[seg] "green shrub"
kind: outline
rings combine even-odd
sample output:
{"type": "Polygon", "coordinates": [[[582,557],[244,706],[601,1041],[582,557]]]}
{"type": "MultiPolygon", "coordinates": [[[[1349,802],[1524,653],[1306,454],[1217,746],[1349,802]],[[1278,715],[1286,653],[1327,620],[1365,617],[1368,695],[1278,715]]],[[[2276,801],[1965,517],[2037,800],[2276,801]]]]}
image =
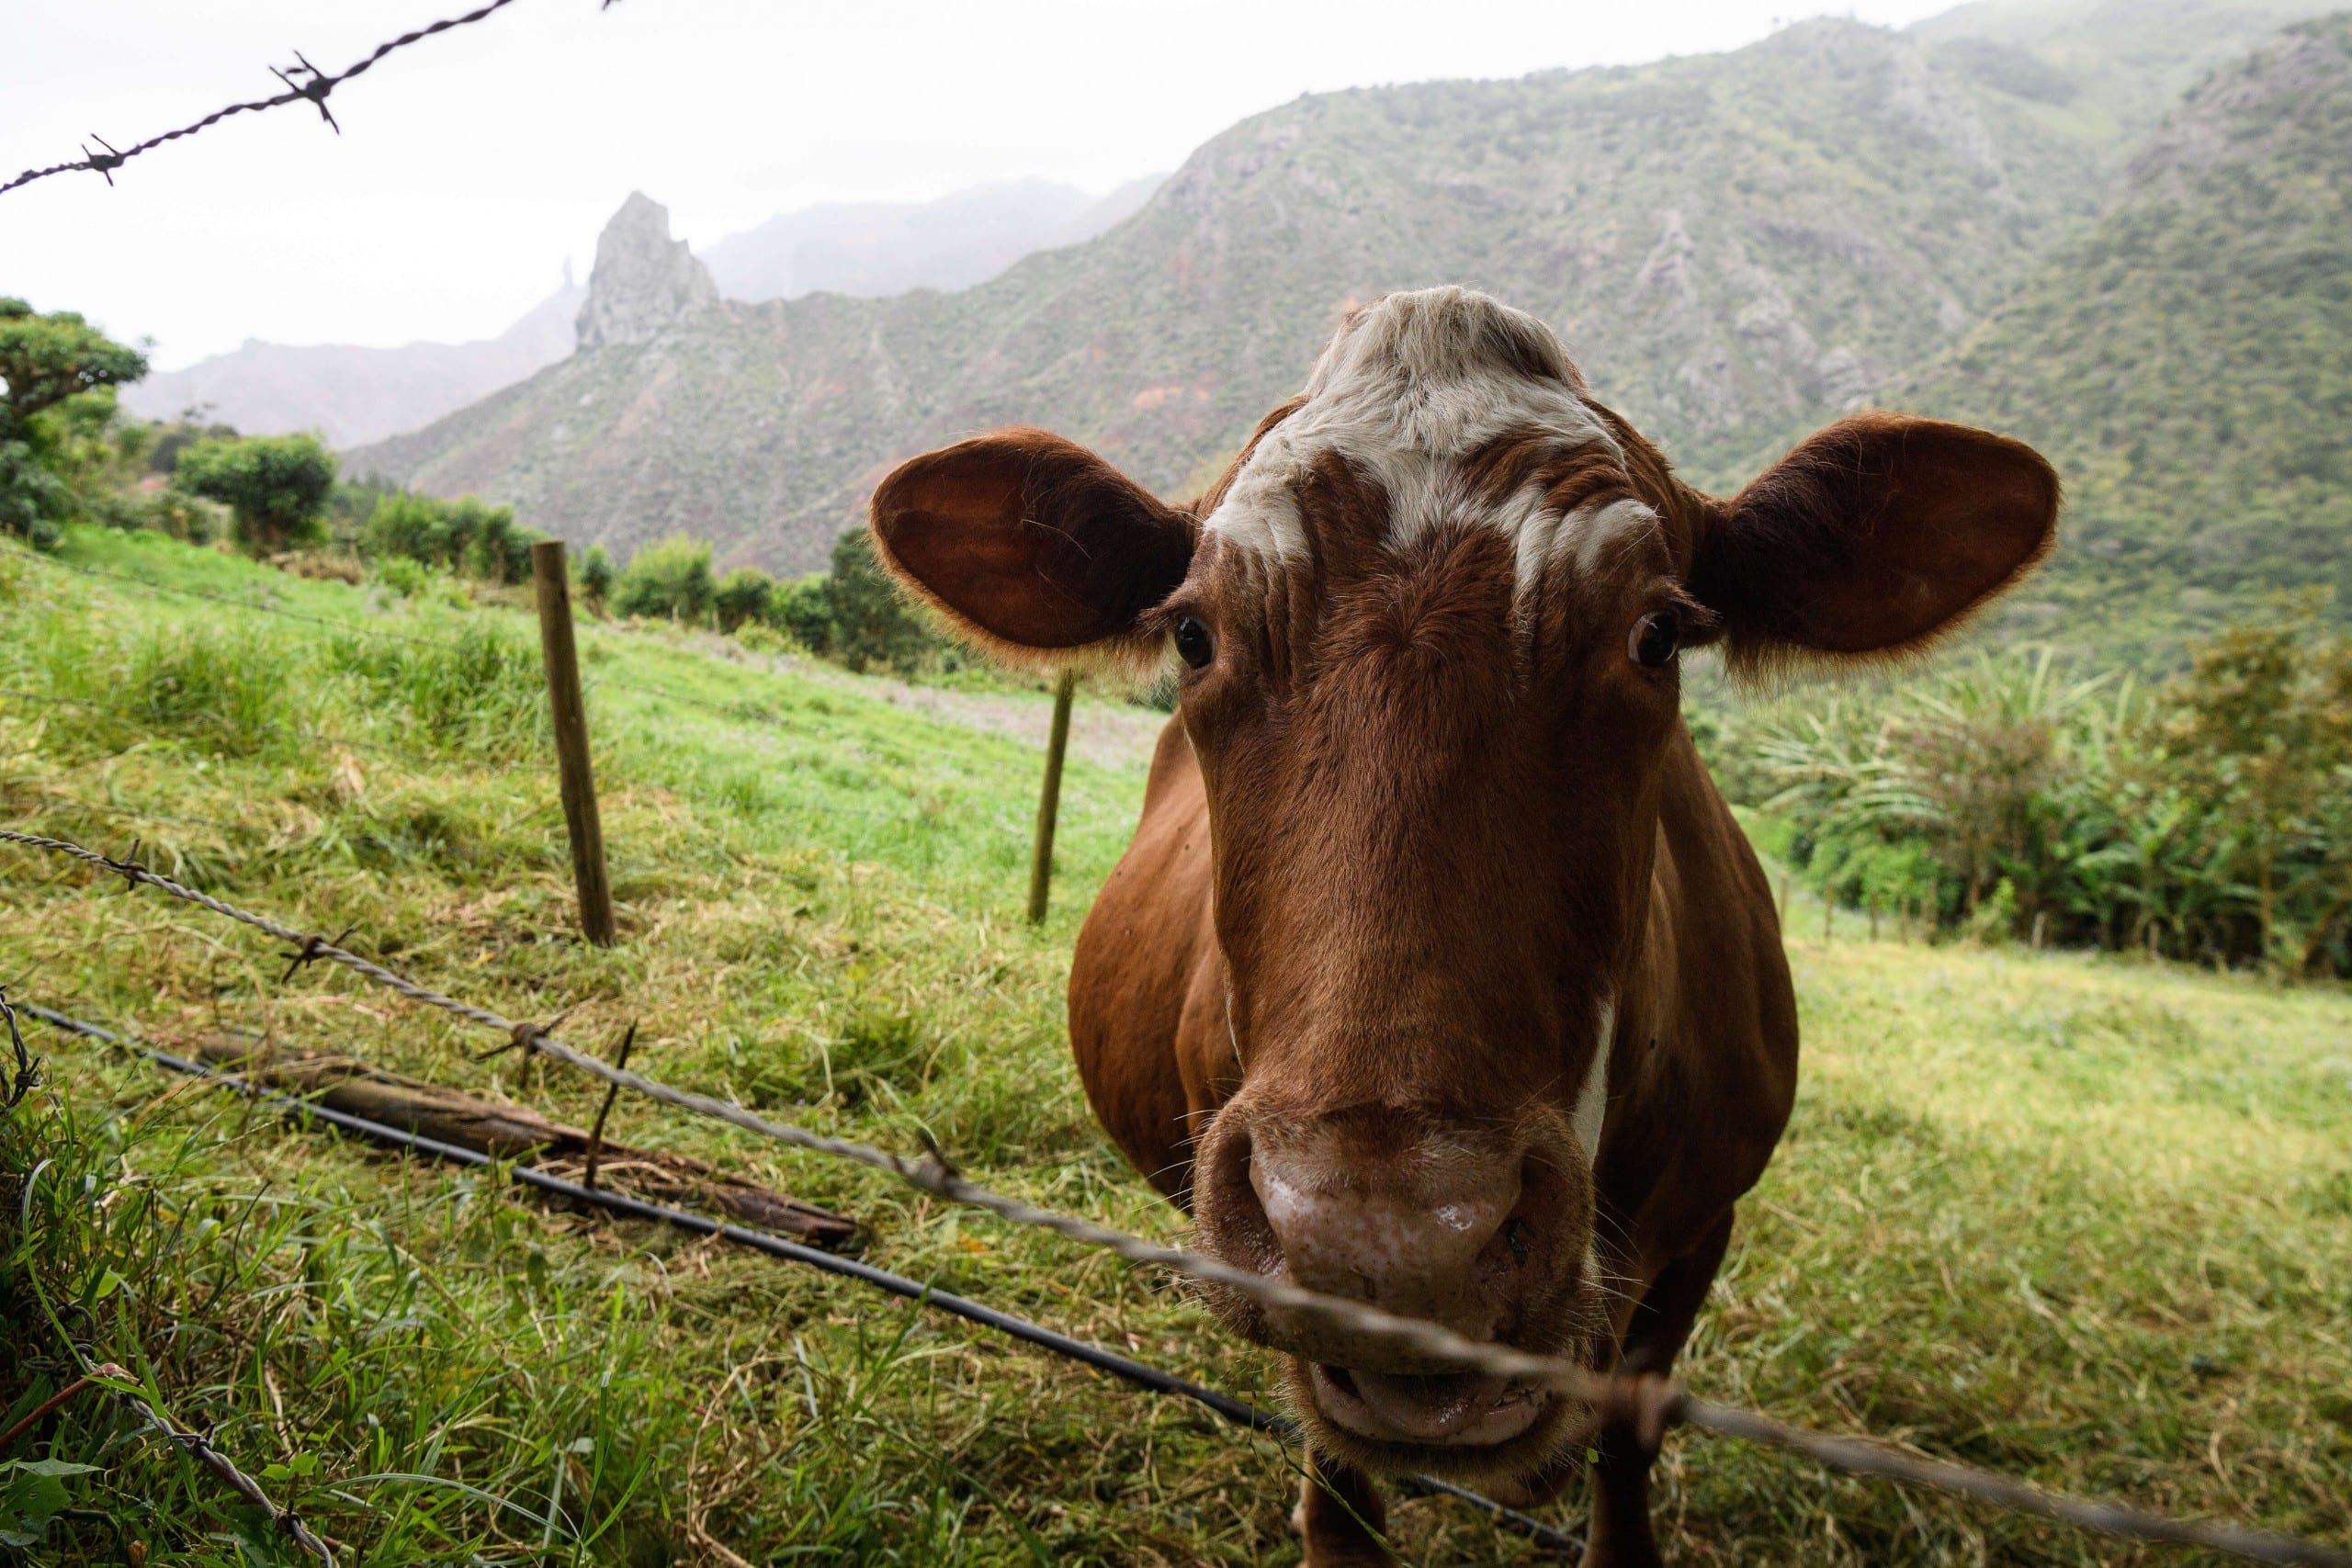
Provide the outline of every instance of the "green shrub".
{"type": "Polygon", "coordinates": [[[868,530],[860,525],[845,531],[836,541],[825,589],[829,620],[826,650],[855,671],[875,664],[910,671],[942,646],[926,621],[909,605],[875,556],[868,530]]]}
{"type": "Polygon", "coordinates": [[[371,571],[376,581],[388,591],[402,598],[413,598],[430,587],[434,574],[422,562],[403,555],[387,555],[379,558],[372,565],[371,571]]]}
{"type": "Polygon", "coordinates": [[[712,598],[719,631],[731,633],[748,622],[764,621],[768,617],[776,583],[769,574],[752,566],[734,569],[717,582],[712,598]]]}
{"type": "Polygon", "coordinates": [[[181,450],[176,460],[176,483],[181,490],[226,504],[234,517],[236,540],[250,554],[266,558],[295,547],[325,543],[326,532],[321,510],[335,480],[336,460],[312,435],[296,435],[198,441],[181,450]]]}
{"type": "Polygon", "coordinates": [[[639,616],[665,615],[686,624],[700,624],[710,612],[716,590],[711,570],[711,547],[681,534],[636,552],[619,576],[612,595],[613,609],[619,615],[639,616]]]}
{"type": "Polygon", "coordinates": [[[616,570],[608,552],[601,543],[591,546],[582,559],[580,576],[582,598],[592,611],[600,615],[605,612],[616,577],[616,570]]]}

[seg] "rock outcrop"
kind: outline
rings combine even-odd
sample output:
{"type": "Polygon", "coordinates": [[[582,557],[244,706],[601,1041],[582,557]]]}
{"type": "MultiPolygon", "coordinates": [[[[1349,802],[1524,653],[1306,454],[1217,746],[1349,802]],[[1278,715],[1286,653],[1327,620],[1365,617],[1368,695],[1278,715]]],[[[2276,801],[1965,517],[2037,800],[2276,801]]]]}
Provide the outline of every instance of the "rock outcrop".
{"type": "Polygon", "coordinates": [[[587,299],[577,319],[577,340],[580,350],[649,342],[688,317],[717,307],[720,297],[709,273],[684,241],[671,239],[667,209],[639,192],[632,192],[600,235],[587,299]]]}

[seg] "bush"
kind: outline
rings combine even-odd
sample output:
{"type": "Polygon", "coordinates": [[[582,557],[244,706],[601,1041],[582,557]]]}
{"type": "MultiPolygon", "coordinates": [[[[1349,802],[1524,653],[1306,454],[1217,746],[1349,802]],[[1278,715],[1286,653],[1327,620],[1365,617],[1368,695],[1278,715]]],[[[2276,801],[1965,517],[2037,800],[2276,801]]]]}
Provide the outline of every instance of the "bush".
{"type": "Polygon", "coordinates": [[[363,548],[372,558],[401,558],[496,584],[516,583],[531,576],[530,546],[544,536],[516,524],[512,507],[492,507],[470,494],[450,502],[420,493],[401,491],[384,495],[377,503],[362,536],[363,548]]]}
{"type": "Polygon", "coordinates": [[[0,531],[26,540],[37,549],[51,549],[61,536],[62,525],[71,513],[71,493],[65,482],[40,462],[28,442],[0,439],[0,531]]]}
{"type": "Polygon", "coordinates": [[[433,572],[421,562],[407,556],[389,555],[376,559],[371,570],[375,580],[389,592],[403,599],[413,599],[428,588],[433,581],[433,572]]]}
{"type": "Polygon", "coordinates": [[[716,584],[712,599],[718,627],[722,633],[732,633],[748,622],[759,622],[767,620],[776,583],[769,574],[752,567],[741,567],[731,570],[716,584]]]}
{"type": "Polygon", "coordinates": [[[2318,599],[2303,599],[2194,647],[2189,669],[2150,697],[2099,678],[2067,679],[2048,652],[1991,654],[1897,690],[1878,704],[1838,698],[1774,720],[1756,750],[1759,771],[1779,788],[1763,805],[1790,824],[1789,855],[1824,892],[1853,901],[1928,902],[1937,924],[1955,922],[1978,938],[2021,934],[2039,921],[2062,943],[2149,950],[2220,963],[2268,962],[2290,973],[2352,974],[2352,641],[2322,626],[2318,599]]]}
{"type": "Polygon", "coordinates": [[[681,534],[636,552],[619,576],[611,599],[617,615],[643,616],[665,615],[685,624],[700,624],[709,613],[716,591],[711,570],[711,547],[681,534]]]}
{"type": "Polygon", "coordinates": [[[874,663],[909,671],[941,646],[939,638],[904,599],[874,554],[869,530],[861,525],[845,531],[836,541],[825,586],[829,619],[827,650],[855,671],[874,663]]]}
{"type": "Polygon", "coordinates": [[[337,460],[312,435],[300,435],[200,440],[180,450],[176,462],[176,484],[188,492],[226,504],[233,514],[237,542],[257,558],[276,555],[296,546],[323,544],[326,535],[321,510],[334,484],[337,460]]]}
{"type": "Polygon", "coordinates": [[[831,652],[832,622],[828,580],[824,574],[814,574],[777,585],[770,600],[769,621],[808,652],[823,655],[831,652]]]}
{"type": "Polygon", "coordinates": [[[616,576],[616,570],[609,554],[602,543],[590,546],[582,559],[580,570],[580,580],[583,600],[592,611],[601,615],[605,611],[616,576]]]}

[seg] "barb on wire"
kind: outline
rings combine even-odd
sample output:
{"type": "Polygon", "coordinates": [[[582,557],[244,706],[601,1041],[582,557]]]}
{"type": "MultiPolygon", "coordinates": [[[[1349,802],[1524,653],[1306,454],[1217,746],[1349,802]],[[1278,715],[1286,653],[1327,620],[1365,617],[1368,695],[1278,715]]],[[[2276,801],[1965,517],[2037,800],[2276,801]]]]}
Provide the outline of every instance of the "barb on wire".
{"type": "MultiPolygon", "coordinates": [[[[2352,1552],[2227,1523],[2179,1520],[2129,1507],[2066,1496],[1995,1472],[1909,1454],[1884,1442],[1811,1432],[1765,1416],[1695,1399],[1673,1385],[1600,1373],[1572,1360],[1471,1339],[1436,1324],[1291,1285],[1217,1259],[1147,1240],[1080,1216],[1046,1210],[970,1181],[928,1153],[921,1160],[763,1117],[739,1105],[652,1080],[565,1045],[538,1025],[519,1021],[432,989],[322,940],[319,955],[411,998],[508,1036],[513,1046],[552,1057],[605,1081],[797,1148],[880,1169],[922,1190],[1149,1266],[1228,1289],[1260,1304],[1321,1320],[1434,1362],[1529,1382],[1649,1429],[1682,1425],[1776,1446],[1847,1472],[1897,1480],[2023,1511],[2112,1536],[2197,1545],[2261,1562],[2312,1568],[2352,1568],[2352,1552]]],[[[313,941],[282,923],[74,843],[0,829],[0,840],[42,849],[120,874],[288,942],[313,941]]]]}
{"type": "Polygon", "coordinates": [[[481,21],[514,0],[490,0],[469,12],[414,29],[380,44],[367,56],[338,73],[322,72],[297,50],[293,67],[268,67],[286,90],[271,96],[231,104],[185,126],[143,140],[119,150],[93,133],[91,137],[104,152],[93,154],[85,142],[82,159],[28,170],[0,186],[0,195],[57,175],[74,172],[98,172],[113,186],[112,173],[132,158],[175,141],[191,136],[236,115],[264,111],[297,102],[312,103],[329,127],[340,134],[340,127],[326,103],[334,88],[360,75],[390,53],[450,29],[481,21]]]}
{"type": "Polygon", "coordinates": [[[5,983],[0,985],[0,1021],[4,1021],[14,1059],[14,1074],[0,1092],[0,1111],[12,1111],[40,1081],[40,1063],[30,1055],[22,1035],[16,1011],[9,1002],[5,983]]]}

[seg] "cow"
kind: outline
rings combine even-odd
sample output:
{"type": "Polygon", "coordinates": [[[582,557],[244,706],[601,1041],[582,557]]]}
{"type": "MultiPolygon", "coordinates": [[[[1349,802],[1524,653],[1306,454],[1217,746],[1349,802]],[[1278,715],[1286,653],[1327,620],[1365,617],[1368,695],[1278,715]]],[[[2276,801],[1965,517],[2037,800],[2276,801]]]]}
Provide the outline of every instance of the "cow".
{"type": "MultiPolygon", "coordinates": [[[[1341,323],[1299,395],[1268,413],[1219,480],[1190,505],[1167,504],[1084,446],[1036,429],[1003,429],[912,458],[875,490],[871,530],[888,570],[974,644],[1020,664],[1174,665],[1178,704],[1156,747],[1136,834],[1082,925],[1068,988],[1071,1044],[1091,1109],[1135,1168],[1191,1215],[1201,1250],[1261,1275],[1632,1378],[1669,1371],[1725,1254],[1736,1202],[1762,1175],[1792,1107],[1799,1041],[1793,991],[1767,877],[1693,747],[1679,702],[1681,656],[1712,647],[1735,672],[1894,660],[1923,649],[2020,579],[2051,547],[2061,493],[2053,469],[2028,446],[1970,427],[1873,411],[1814,434],[1729,500],[1700,492],[1592,390],[1547,326],[1480,293],[1447,288],[1387,295],[1341,323]]],[[[1427,1471],[1531,1502],[1593,1465],[1586,1565],[1655,1565],[1648,1426],[1520,1382],[1430,1364],[1340,1328],[1208,1285],[1207,1305],[1231,1331],[1277,1352],[1311,1467],[1294,1517],[1312,1566],[1390,1562],[1377,1476],[1427,1471]]]]}

